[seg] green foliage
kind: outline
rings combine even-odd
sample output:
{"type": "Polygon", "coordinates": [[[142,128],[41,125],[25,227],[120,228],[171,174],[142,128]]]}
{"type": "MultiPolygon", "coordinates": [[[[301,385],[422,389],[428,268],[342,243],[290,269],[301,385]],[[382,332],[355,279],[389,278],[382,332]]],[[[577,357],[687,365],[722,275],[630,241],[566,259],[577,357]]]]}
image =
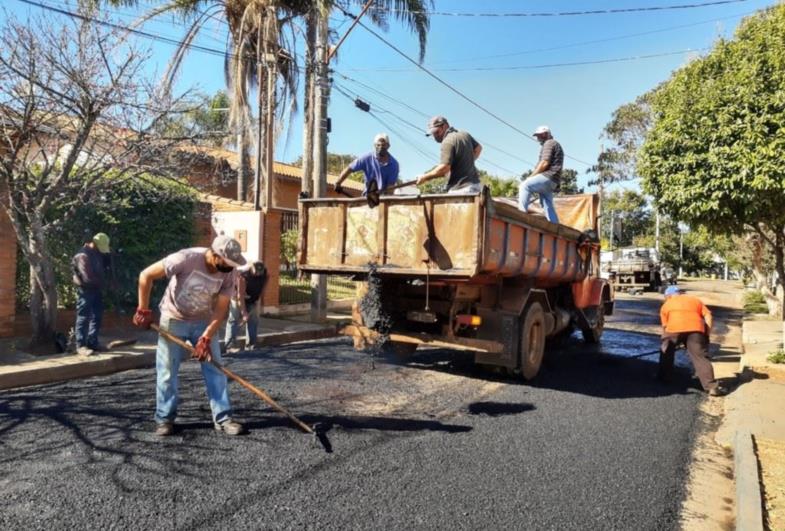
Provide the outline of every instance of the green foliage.
{"type": "MultiPolygon", "coordinates": [[[[340,174],[344,168],[357,158],[357,156],[352,154],[343,154],[327,153],[327,172],[336,175],[340,174]]],[[[362,172],[356,172],[349,175],[348,179],[360,182],[364,182],[364,177],[362,172]]],[[[291,164],[295,166],[302,167],[302,154],[295,160],[291,164]]]]}
{"type": "Polygon", "coordinates": [[[768,307],[764,295],[758,291],[745,291],[743,298],[743,308],[746,313],[768,313],[768,307]]]}
{"type": "Polygon", "coordinates": [[[772,363],[781,364],[785,363],[785,350],[780,349],[770,353],[767,357],[768,361],[772,363]]]}
{"type": "Polygon", "coordinates": [[[637,176],[636,166],[639,148],[645,139],[651,124],[651,111],[650,104],[651,92],[637,98],[635,102],[625,104],[615,110],[609,123],[604,127],[601,139],[608,140],[611,144],[609,148],[602,151],[598,157],[597,164],[588,169],[587,173],[593,173],[597,175],[597,179],[588,184],[594,185],[601,181],[605,184],[630,180],[637,176]]]}
{"type": "Polygon", "coordinates": [[[292,269],[296,263],[297,243],[298,243],[299,231],[298,229],[291,229],[284,232],[281,236],[281,245],[280,256],[281,262],[285,265],[287,269],[292,269]]]}
{"type": "Polygon", "coordinates": [[[692,225],[702,224],[713,232],[741,232],[748,226],[762,224],[780,233],[785,221],[782,197],[785,193],[785,92],[785,5],[778,5],[746,19],[740,26],[733,41],[720,41],[711,53],[676,72],[652,97],[654,124],[642,148],[638,168],[643,178],[644,189],[655,197],[662,210],[692,225]]]}
{"type": "Polygon", "coordinates": [[[602,234],[608,235],[610,231],[610,224],[612,218],[620,229],[614,231],[614,247],[624,247],[632,245],[635,237],[654,233],[653,214],[649,208],[646,197],[637,191],[624,189],[625,190],[615,190],[605,195],[602,208],[605,215],[601,218],[602,234]]]}
{"type": "Polygon", "coordinates": [[[184,137],[195,138],[204,144],[219,147],[226,143],[234,140],[229,133],[229,114],[228,109],[230,105],[229,99],[225,91],[220,90],[212,96],[201,96],[195,103],[190,103],[180,112],[172,115],[158,124],[157,131],[165,136],[174,137],[184,137]]]}
{"type": "MultiPolygon", "coordinates": [[[[117,180],[105,189],[102,201],[80,208],[73,217],[66,222],[47,243],[55,265],[59,305],[63,307],[72,307],[76,299],[76,291],[72,283],[71,258],[95,232],[106,232],[110,238],[112,266],[104,294],[104,303],[108,308],[133,309],[137,302],[137,277],[143,268],[173,252],[192,245],[194,237],[193,228],[196,200],[191,188],[164,178],[147,176],[131,180],[117,180]]],[[[29,267],[20,251],[17,262],[17,306],[25,309],[29,303],[29,267]]],[[[152,299],[159,299],[164,288],[163,283],[158,283],[152,299]]],[[[112,181],[112,175],[104,178],[112,181]]]]}
{"type": "Polygon", "coordinates": [[[559,189],[556,195],[564,195],[583,194],[583,188],[578,187],[577,179],[578,173],[576,170],[570,169],[563,169],[559,189]]]}

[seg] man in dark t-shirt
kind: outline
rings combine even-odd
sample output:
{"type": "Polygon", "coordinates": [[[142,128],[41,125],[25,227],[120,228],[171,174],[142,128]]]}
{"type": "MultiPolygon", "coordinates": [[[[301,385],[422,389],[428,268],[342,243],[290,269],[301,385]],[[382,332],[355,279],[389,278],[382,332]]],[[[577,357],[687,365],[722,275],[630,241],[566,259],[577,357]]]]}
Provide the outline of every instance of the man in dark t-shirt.
{"type": "Polygon", "coordinates": [[[547,219],[554,223],[558,223],[558,218],[553,201],[553,194],[560,182],[564,156],[563,148],[552,136],[550,128],[544,125],[535,130],[534,135],[541,144],[541,148],[538,163],[529,176],[522,181],[519,187],[519,209],[526,213],[532,193],[537,193],[547,219]]]}
{"type": "Polygon", "coordinates": [[[440,153],[440,162],[436,167],[417,177],[417,184],[419,185],[433,179],[449,175],[447,186],[447,193],[479,193],[482,187],[480,182],[479,175],[474,163],[482,151],[482,147],[469,133],[451,128],[446,118],[442,116],[434,116],[428,123],[426,136],[433,136],[434,140],[441,144],[440,153]]]}
{"type": "Polygon", "coordinates": [[[250,268],[237,271],[234,295],[231,302],[225,336],[225,351],[233,346],[238,336],[238,329],[247,324],[247,338],[245,344],[245,350],[253,350],[257,341],[260,303],[262,293],[267,280],[267,271],[262,261],[255,261],[250,268]]]}

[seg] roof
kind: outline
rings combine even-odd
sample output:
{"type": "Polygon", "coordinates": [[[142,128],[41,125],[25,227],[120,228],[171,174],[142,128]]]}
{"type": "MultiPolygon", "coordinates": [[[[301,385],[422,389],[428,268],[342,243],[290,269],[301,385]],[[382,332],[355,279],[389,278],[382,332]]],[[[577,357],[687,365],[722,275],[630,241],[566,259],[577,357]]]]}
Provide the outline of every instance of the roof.
{"type": "MultiPolygon", "coordinates": [[[[177,148],[184,152],[200,154],[216,160],[225,160],[233,170],[237,171],[240,163],[239,154],[235,152],[221,148],[206,146],[188,145],[184,145],[177,148]]],[[[274,164],[274,172],[279,179],[282,177],[301,181],[303,171],[301,167],[276,161],[274,164]]],[[[364,184],[348,179],[342,184],[346,188],[361,191],[364,189],[364,184]]],[[[327,173],[327,180],[328,184],[334,184],[338,179],[338,175],[327,173]]]]}
{"type": "Polygon", "coordinates": [[[225,212],[228,211],[254,211],[254,204],[249,202],[232,199],[213,194],[199,193],[198,196],[201,202],[211,204],[215,211],[225,212]]]}

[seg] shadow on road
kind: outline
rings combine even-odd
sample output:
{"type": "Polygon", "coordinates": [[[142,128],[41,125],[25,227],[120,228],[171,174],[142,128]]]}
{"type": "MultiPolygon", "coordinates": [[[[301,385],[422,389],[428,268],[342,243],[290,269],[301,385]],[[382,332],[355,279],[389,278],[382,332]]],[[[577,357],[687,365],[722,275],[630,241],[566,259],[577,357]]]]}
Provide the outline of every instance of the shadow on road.
{"type": "Polygon", "coordinates": [[[493,417],[519,414],[536,409],[533,404],[525,403],[512,403],[490,402],[474,402],[468,406],[468,412],[473,415],[485,415],[493,417]]]}

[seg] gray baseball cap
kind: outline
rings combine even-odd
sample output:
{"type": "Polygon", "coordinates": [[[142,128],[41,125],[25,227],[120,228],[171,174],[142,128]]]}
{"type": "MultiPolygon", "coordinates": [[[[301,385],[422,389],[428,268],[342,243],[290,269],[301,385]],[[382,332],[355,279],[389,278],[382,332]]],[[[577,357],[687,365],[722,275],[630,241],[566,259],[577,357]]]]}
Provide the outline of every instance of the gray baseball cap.
{"type": "Polygon", "coordinates": [[[437,129],[443,125],[449,124],[447,119],[444,116],[438,115],[431,118],[428,123],[426,136],[429,136],[435,133],[436,129],[437,129]]]}
{"type": "Polygon", "coordinates": [[[241,251],[241,247],[238,241],[225,235],[218,235],[213,241],[211,247],[212,251],[222,258],[225,262],[234,267],[239,267],[245,265],[247,262],[241,251]]]}

